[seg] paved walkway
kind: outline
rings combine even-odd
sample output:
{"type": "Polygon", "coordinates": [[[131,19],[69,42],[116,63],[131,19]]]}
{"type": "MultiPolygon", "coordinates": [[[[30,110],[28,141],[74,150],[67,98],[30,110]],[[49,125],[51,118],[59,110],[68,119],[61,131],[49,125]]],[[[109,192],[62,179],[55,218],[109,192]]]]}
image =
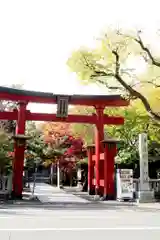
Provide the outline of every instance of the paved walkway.
{"type": "MultiPolygon", "coordinates": [[[[68,193],[62,189],[57,188],[53,186],[43,183],[36,183],[34,195],[43,203],[53,203],[62,204],[69,203],[67,204],[76,203],[89,203],[89,201],[80,197],[74,195],[70,193],[68,193]]],[[[33,183],[31,183],[30,185],[31,191],[33,188],[33,183]]]]}
{"type": "MultiPolygon", "coordinates": [[[[61,205],[59,206],[66,204],[83,204],[88,203],[87,205],[90,203],[95,203],[93,196],[86,197],[86,193],[79,192],[76,188],[66,188],[65,190],[57,188],[48,184],[42,183],[36,183],[35,191],[34,195],[38,198],[41,203],[46,204],[56,204],[56,206],[61,205]]],[[[143,203],[145,204],[139,203],[141,204],[133,203],[129,203],[113,201],[95,201],[101,205],[109,207],[109,206],[130,207],[142,208],[151,209],[155,209],[160,210],[160,203],[143,203]]],[[[31,191],[33,188],[33,183],[31,183],[30,185],[31,191]]]]}

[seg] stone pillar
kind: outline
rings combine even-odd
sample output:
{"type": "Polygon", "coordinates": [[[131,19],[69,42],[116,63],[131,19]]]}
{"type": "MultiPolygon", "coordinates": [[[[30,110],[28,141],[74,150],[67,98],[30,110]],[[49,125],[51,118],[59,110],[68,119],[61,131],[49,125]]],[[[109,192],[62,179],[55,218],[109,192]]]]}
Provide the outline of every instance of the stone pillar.
{"type": "Polygon", "coordinates": [[[150,190],[149,183],[148,163],[148,145],[147,141],[148,141],[146,133],[143,133],[139,135],[139,146],[140,164],[140,185],[139,198],[139,202],[152,202],[154,199],[154,192],[150,190]]]}
{"type": "Polygon", "coordinates": [[[93,162],[92,157],[94,153],[95,146],[87,146],[88,158],[88,192],[90,195],[94,195],[95,193],[95,187],[93,183],[94,175],[94,160],[93,162]]]}
{"type": "Polygon", "coordinates": [[[103,121],[104,111],[104,107],[96,107],[97,122],[96,124],[95,141],[95,153],[96,157],[95,164],[96,177],[95,190],[95,194],[98,195],[100,194],[100,190],[99,192],[100,186],[100,161],[101,145],[101,141],[105,140],[104,139],[104,125],[103,121]]]}

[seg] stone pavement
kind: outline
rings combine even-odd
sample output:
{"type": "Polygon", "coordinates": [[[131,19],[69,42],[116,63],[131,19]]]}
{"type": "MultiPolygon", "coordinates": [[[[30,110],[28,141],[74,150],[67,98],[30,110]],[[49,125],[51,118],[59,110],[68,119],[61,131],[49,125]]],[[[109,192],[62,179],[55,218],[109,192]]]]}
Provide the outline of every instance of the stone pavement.
{"type": "Polygon", "coordinates": [[[157,202],[153,203],[141,203],[137,204],[137,207],[141,208],[154,209],[160,210],[160,202],[157,202]]]}
{"type": "MultiPolygon", "coordinates": [[[[48,184],[42,183],[36,183],[34,194],[42,203],[47,203],[62,204],[83,203],[89,203],[89,201],[80,197],[76,196],[71,193],[68,193],[62,189],[60,189],[56,187],[52,186],[48,184]]],[[[33,183],[30,184],[31,192],[33,188],[33,183]]]]}
{"type": "MultiPolygon", "coordinates": [[[[115,207],[119,208],[117,207],[127,208],[125,207],[147,209],[160,210],[160,203],[141,203],[137,204],[137,203],[110,201],[94,201],[94,197],[90,196],[86,193],[82,192],[80,192],[78,188],[70,188],[60,189],[45,183],[36,183],[35,191],[35,195],[39,200],[42,204],[51,204],[59,206],[66,205],[73,205],[73,207],[76,203],[77,207],[80,205],[85,206],[89,204],[91,205],[95,205],[95,203],[97,208],[99,204],[99,209],[102,208],[115,207]]],[[[30,187],[32,191],[33,185],[34,184],[30,184],[30,187]]]]}
{"type": "MultiPolygon", "coordinates": [[[[108,206],[124,206],[124,207],[126,206],[131,207],[140,208],[155,209],[160,210],[160,202],[145,203],[129,202],[110,201],[96,201],[98,203],[105,206],[105,205],[108,206]]],[[[65,187],[65,191],[73,194],[76,196],[86,199],[91,202],[93,202],[94,200],[94,196],[92,195],[88,195],[88,193],[86,192],[81,192],[79,188],[77,187],[65,187]]]]}

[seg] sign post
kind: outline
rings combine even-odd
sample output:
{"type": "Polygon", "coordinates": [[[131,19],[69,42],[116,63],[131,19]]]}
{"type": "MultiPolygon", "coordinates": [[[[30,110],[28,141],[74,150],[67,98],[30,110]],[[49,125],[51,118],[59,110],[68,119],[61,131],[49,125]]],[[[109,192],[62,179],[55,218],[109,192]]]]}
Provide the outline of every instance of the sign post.
{"type": "Polygon", "coordinates": [[[147,134],[145,133],[141,133],[143,134],[139,134],[139,147],[140,165],[140,179],[139,196],[139,201],[142,202],[152,202],[154,198],[154,192],[150,190],[149,183],[149,179],[148,162],[148,151],[147,134]]]}
{"type": "Polygon", "coordinates": [[[117,200],[122,200],[126,201],[126,200],[128,201],[133,200],[133,169],[117,169],[116,175],[117,189],[117,200]]]}

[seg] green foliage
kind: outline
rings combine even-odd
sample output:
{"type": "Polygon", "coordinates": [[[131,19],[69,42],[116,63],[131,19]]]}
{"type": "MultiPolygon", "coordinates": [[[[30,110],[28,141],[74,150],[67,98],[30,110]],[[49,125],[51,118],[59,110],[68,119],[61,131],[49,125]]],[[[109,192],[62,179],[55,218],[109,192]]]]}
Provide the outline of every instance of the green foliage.
{"type": "Polygon", "coordinates": [[[5,132],[1,130],[0,133],[0,175],[7,175],[11,170],[12,163],[12,159],[9,154],[12,150],[13,146],[12,142],[9,137],[5,132]]]}
{"type": "Polygon", "coordinates": [[[106,34],[99,39],[98,39],[96,48],[92,49],[88,48],[81,48],[76,51],[74,51],[68,60],[67,64],[73,73],[74,71],[82,82],[102,84],[106,86],[108,90],[120,90],[122,93],[126,91],[116,79],[114,75],[115,73],[115,56],[112,51],[117,51],[119,55],[119,59],[121,64],[120,69],[121,77],[122,75],[127,83],[132,83],[133,80],[131,76],[132,72],[128,71],[128,60],[137,55],[141,53],[140,48],[132,39],[132,32],[129,36],[120,34],[119,31],[113,30],[108,30],[106,34]]]}
{"type": "MultiPolygon", "coordinates": [[[[94,129],[94,125],[90,124],[72,124],[72,130],[74,133],[74,135],[78,135],[77,136],[82,138],[83,139],[84,139],[86,145],[93,144],[94,142],[94,135],[95,131],[94,129]]],[[[91,115],[95,112],[93,108],[92,107],[88,107],[86,108],[79,106],[75,106],[77,107],[73,109],[73,114],[90,115],[91,115]]]]}
{"type": "MultiPolygon", "coordinates": [[[[140,133],[145,132],[148,134],[149,161],[153,161],[154,159],[158,159],[158,155],[160,152],[160,137],[160,131],[149,116],[146,113],[144,109],[142,104],[138,101],[133,101],[129,107],[117,108],[106,108],[104,113],[110,116],[123,116],[125,120],[124,125],[116,126],[105,126],[105,138],[110,137],[116,138],[120,140],[120,142],[118,145],[118,155],[117,159],[124,163],[129,164],[135,162],[139,159],[138,146],[138,137],[140,133]],[[155,144],[153,146],[153,142],[158,144],[155,149],[155,144]]],[[[94,125],[91,132],[87,130],[87,125],[78,124],[78,126],[73,124],[73,130],[78,134],[84,137],[86,144],[94,142],[94,125]]],[[[82,108],[84,109],[80,109],[81,114],[88,114],[93,114],[93,109],[86,110],[88,109],[82,108]]]]}
{"type": "Polygon", "coordinates": [[[38,129],[38,128],[34,122],[29,122],[28,124],[27,122],[26,132],[26,136],[27,134],[30,138],[27,143],[27,147],[26,154],[28,157],[26,157],[26,167],[29,168],[33,168],[37,162],[38,160],[39,164],[41,162],[45,152],[46,146],[44,142],[42,133],[40,129],[38,129]]]}
{"type": "Polygon", "coordinates": [[[138,102],[134,102],[134,104],[132,104],[127,108],[108,110],[105,112],[108,114],[112,112],[112,115],[119,115],[124,116],[125,121],[124,125],[119,126],[111,126],[106,128],[107,132],[110,136],[116,137],[122,141],[122,142],[119,147],[119,151],[118,156],[121,161],[127,163],[135,162],[139,159],[138,146],[138,135],[141,133],[145,132],[148,134],[148,138],[149,160],[152,161],[156,159],[157,159],[160,147],[160,145],[157,146],[157,151],[155,148],[155,144],[154,146],[153,142],[158,143],[160,142],[160,132],[154,124],[154,123],[151,119],[146,113],[142,107],[142,105],[140,106],[138,102]]]}
{"type": "Polygon", "coordinates": [[[156,122],[160,122],[159,107],[154,109],[154,105],[151,104],[147,94],[149,92],[145,90],[157,88],[160,89],[160,63],[158,59],[152,55],[151,47],[146,44],[143,40],[143,33],[139,30],[136,35],[132,33],[118,30],[112,30],[106,33],[98,42],[97,46],[93,49],[87,48],[79,49],[72,54],[67,63],[70,69],[77,74],[78,77],[80,77],[81,81],[89,83],[96,83],[105,87],[107,92],[118,93],[130,99],[139,99],[143,104],[149,116],[156,122]],[[142,63],[146,68],[146,74],[138,74],[136,67],[142,63]]]}
{"type": "MultiPolygon", "coordinates": [[[[131,102],[131,107],[118,109],[107,109],[106,112],[109,115],[120,115],[125,117],[125,124],[121,126],[108,126],[105,128],[106,136],[116,137],[122,140],[122,142],[119,146],[119,158],[124,162],[131,162],[138,159],[138,135],[143,132],[147,132],[148,136],[149,152],[150,161],[158,157],[160,146],[152,143],[160,144],[160,128],[156,121],[160,122],[160,114],[159,116],[160,109],[159,105],[160,97],[159,98],[160,90],[160,64],[157,59],[151,56],[146,50],[148,46],[142,40],[144,34],[138,33],[138,35],[133,32],[116,31],[111,29],[98,40],[97,45],[94,49],[88,48],[81,48],[73,52],[73,53],[68,60],[67,64],[73,73],[74,71],[81,81],[87,83],[96,83],[106,88],[106,93],[118,93],[128,97],[137,101],[131,102]],[[137,72],[132,60],[142,61],[146,67],[146,71],[138,76],[136,76],[137,72]]],[[[81,124],[79,127],[75,126],[75,131],[81,133],[85,138],[86,142],[93,142],[93,135],[87,130],[88,126],[86,126],[84,135],[84,128],[81,124]]]]}
{"type": "MultiPolygon", "coordinates": [[[[6,132],[10,134],[14,134],[15,132],[16,125],[16,121],[12,120],[1,120],[0,123],[0,128],[4,130],[6,132]]],[[[12,111],[17,108],[17,104],[16,102],[8,101],[0,100],[0,111],[12,111]]],[[[24,87],[20,84],[13,84],[10,86],[8,87],[14,88],[21,89],[24,87]]]]}

